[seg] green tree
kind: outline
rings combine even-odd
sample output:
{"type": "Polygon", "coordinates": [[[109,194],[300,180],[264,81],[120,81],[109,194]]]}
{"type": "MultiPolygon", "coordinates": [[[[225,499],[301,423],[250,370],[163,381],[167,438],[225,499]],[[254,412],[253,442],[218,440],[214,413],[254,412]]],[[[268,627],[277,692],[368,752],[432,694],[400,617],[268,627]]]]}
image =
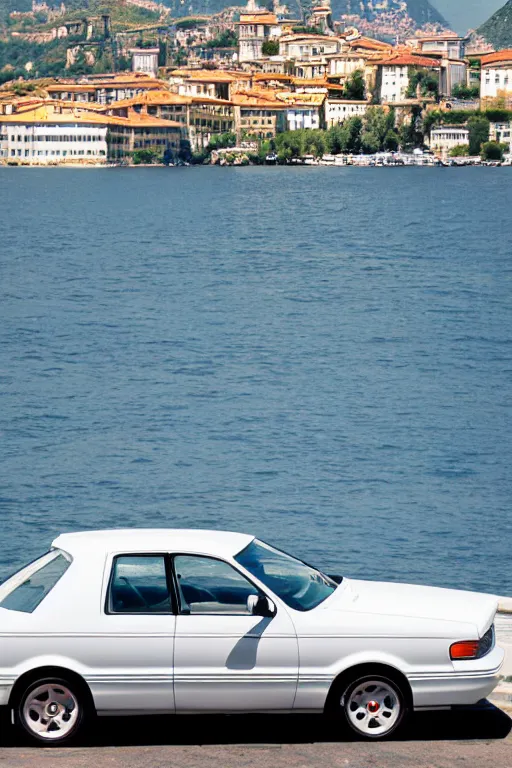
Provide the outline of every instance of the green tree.
{"type": "Polygon", "coordinates": [[[471,156],[475,156],[480,153],[482,145],[483,144],[489,141],[490,127],[490,121],[485,117],[480,116],[470,117],[467,124],[469,131],[469,151],[471,156]]]}
{"type": "Polygon", "coordinates": [[[208,144],[207,148],[207,152],[214,150],[236,146],[236,134],[232,133],[226,133],[222,134],[216,134],[212,135],[208,144]]]}
{"type": "Polygon", "coordinates": [[[399,132],[399,144],[403,150],[408,151],[423,146],[424,142],[424,135],[421,129],[421,107],[416,106],[412,108],[410,120],[405,121],[401,126],[399,132]]]}
{"type": "Polygon", "coordinates": [[[409,85],[406,94],[407,98],[415,99],[419,88],[420,95],[426,98],[438,98],[439,94],[439,76],[431,70],[427,69],[417,69],[409,73],[409,85]]]}
{"type": "Polygon", "coordinates": [[[372,137],[372,144],[375,137],[379,145],[375,151],[381,151],[398,148],[399,138],[395,130],[395,123],[396,117],[394,109],[386,110],[382,107],[376,106],[371,106],[366,113],[364,123],[364,132],[372,137]]]}
{"type": "Polygon", "coordinates": [[[381,144],[379,138],[376,134],[372,132],[367,130],[362,134],[361,141],[364,154],[374,154],[380,150],[381,144]]]}
{"type": "Polygon", "coordinates": [[[481,156],[483,160],[502,162],[505,153],[509,148],[509,144],[500,143],[493,141],[483,142],[481,149],[481,156]]]}
{"type": "Polygon", "coordinates": [[[388,151],[394,152],[398,150],[400,142],[400,138],[398,133],[394,130],[389,130],[385,138],[384,145],[384,149],[388,151]]]}
{"type": "Polygon", "coordinates": [[[346,131],[346,148],[344,151],[354,154],[358,154],[361,150],[361,138],[363,130],[363,122],[361,118],[357,116],[353,116],[343,123],[343,127],[346,131]]]}
{"type": "Polygon", "coordinates": [[[153,149],[150,148],[146,149],[141,149],[135,150],[132,154],[133,163],[136,165],[141,164],[152,164],[156,162],[161,162],[163,158],[153,149]]]}
{"type": "Polygon", "coordinates": [[[452,92],[452,96],[457,99],[464,100],[464,101],[469,100],[478,99],[480,94],[480,90],[479,86],[468,86],[465,84],[458,84],[453,87],[452,92]]]}
{"type": "Polygon", "coordinates": [[[277,135],[275,141],[278,154],[278,159],[280,155],[284,160],[288,160],[300,157],[305,154],[305,130],[301,129],[302,130],[288,131],[277,135]]]}
{"type": "Polygon", "coordinates": [[[279,42],[271,40],[266,40],[262,46],[262,54],[265,56],[274,56],[279,54],[279,42]]]}
{"type": "Polygon", "coordinates": [[[346,150],[346,132],[342,125],[335,125],[326,131],[326,143],[329,152],[333,154],[339,154],[346,150]]]}
{"type": "Polygon", "coordinates": [[[313,155],[316,157],[321,157],[325,154],[327,147],[327,143],[325,137],[325,132],[322,130],[306,130],[304,136],[304,153],[313,155]]]}
{"type": "Polygon", "coordinates": [[[356,100],[363,101],[366,97],[366,85],[363,71],[358,69],[353,72],[345,84],[343,94],[343,98],[351,100],[356,100]]]}
{"type": "Polygon", "coordinates": [[[207,42],[205,47],[210,48],[219,48],[236,47],[238,44],[238,38],[235,31],[227,29],[223,31],[215,38],[207,42]]]}
{"type": "Polygon", "coordinates": [[[469,146],[466,144],[462,144],[454,147],[450,150],[449,155],[452,157],[463,157],[469,155],[469,146]]]}

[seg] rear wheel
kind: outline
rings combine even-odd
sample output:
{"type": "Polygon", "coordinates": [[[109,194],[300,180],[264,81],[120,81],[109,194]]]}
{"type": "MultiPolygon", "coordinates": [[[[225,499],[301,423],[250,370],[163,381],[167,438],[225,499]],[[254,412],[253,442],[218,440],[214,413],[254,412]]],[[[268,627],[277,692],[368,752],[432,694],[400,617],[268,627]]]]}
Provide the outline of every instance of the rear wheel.
{"type": "Polygon", "coordinates": [[[342,711],[347,724],[359,737],[367,739],[381,739],[389,737],[403,724],[408,712],[407,699],[399,684],[388,678],[377,675],[367,675],[354,680],[345,688],[340,701],[342,711]]]}
{"type": "Polygon", "coordinates": [[[60,746],[71,743],[84,729],[89,713],[88,701],[82,687],[75,682],[57,678],[46,678],[31,682],[25,690],[20,699],[16,711],[16,722],[24,734],[34,743],[49,746],[60,746]]]}

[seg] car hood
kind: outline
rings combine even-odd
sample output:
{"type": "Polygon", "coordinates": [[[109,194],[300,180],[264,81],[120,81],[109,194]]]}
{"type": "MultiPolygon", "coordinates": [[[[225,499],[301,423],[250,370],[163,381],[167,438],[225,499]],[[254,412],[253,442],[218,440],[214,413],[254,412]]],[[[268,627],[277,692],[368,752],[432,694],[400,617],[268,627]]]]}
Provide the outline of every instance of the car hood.
{"type": "Polygon", "coordinates": [[[498,596],[466,591],[388,582],[375,582],[359,580],[344,579],[341,585],[323,605],[327,609],[386,616],[396,616],[471,624],[475,626],[480,637],[485,633],[491,624],[498,607],[498,596]]]}

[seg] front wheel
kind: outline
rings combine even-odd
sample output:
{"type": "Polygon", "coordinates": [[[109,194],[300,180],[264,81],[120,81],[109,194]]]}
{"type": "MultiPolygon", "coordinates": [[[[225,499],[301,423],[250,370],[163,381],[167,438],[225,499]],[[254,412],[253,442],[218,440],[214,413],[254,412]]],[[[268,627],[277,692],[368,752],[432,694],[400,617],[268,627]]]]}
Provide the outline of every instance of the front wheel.
{"type": "Polygon", "coordinates": [[[46,678],[31,682],[20,698],[16,711],[16,722],[24,734],[34,743],[47,746],[62,746],[70,743],[83,731],[87,718],[88,710],[86,697],[80,686],[73,682],[57,678],[46,678]]]}
{"type": "Polygon", "coordinates": [[[402,725],[408,713],[408,708],[406,698],[400,686],[395,682],[387,678],[374,675],[367,675],[351,682],[344,691],[340,703],[345,719],[350,728],[360,737],[367,739],[382,739],[388,737],[402,725]]]}

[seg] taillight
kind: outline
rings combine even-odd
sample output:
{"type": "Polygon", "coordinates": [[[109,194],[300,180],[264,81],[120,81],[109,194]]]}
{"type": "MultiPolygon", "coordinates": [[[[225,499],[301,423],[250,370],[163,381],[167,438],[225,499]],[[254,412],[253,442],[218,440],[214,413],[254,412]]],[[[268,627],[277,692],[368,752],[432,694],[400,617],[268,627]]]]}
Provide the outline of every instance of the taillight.
{"type": "Polygon", "coordinates": [[[477,658],[479,647],[479,641],[466,641],[462,642],[458,642],[451,645],[450,650],[450,656],[452,660],[471,659],[477,658]]]}
{"type": "Polygon", "coordinates": [[[481,658],[487,654],[493,649],[495,641],[494,624],[489,629],[479,641],[463,641],[452,644],[450,648],[450,656],[452,660],[465,660],[481,658]]]}

